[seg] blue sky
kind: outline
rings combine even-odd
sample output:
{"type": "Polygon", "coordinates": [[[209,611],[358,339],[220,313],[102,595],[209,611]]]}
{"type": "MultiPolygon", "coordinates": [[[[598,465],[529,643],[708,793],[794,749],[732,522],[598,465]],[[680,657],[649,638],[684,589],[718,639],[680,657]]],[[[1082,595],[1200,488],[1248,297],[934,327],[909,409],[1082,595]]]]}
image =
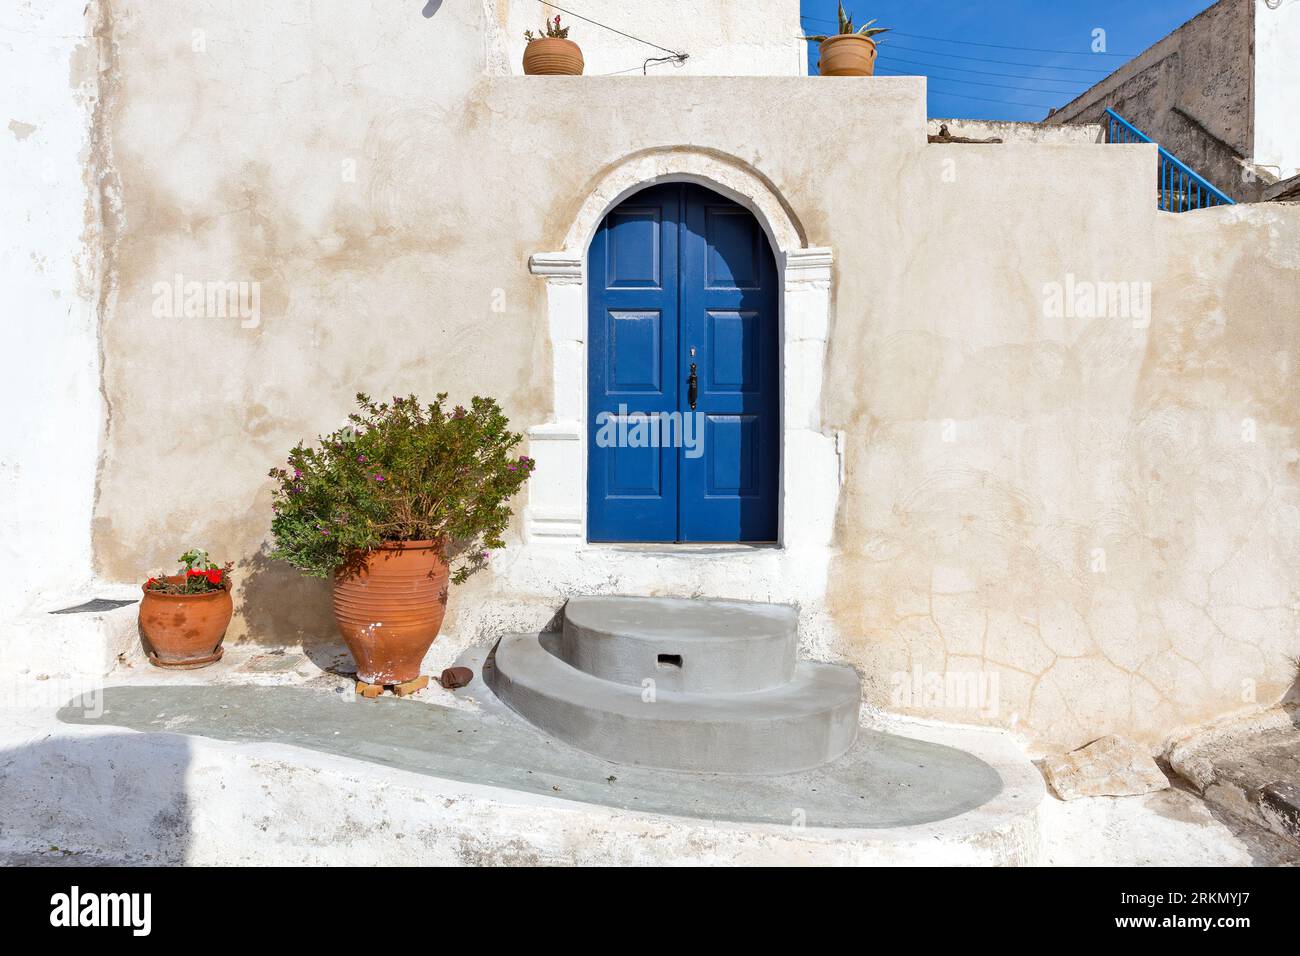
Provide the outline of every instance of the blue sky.
{"type": "MultiPolygon", "coordinates": [[[[1033,121],[1043,118],[1050,107],[1061,105],[1212,4],[1213,0],[1002,0],[979,2],[953,0],[845,0],[845,8],[858,26],[873,18],[892,31],[882,37],[876,71],[881,75],[928,75],[929,116],[1033,121]],[[1106,54],[1092,52],[1093,30],[1104,29],[1106,54]]],[[[832,33],[835,29],[837,0],[802,0],[803,25],[807,33],[832,33]]],[[[816,73],[816,45],[810,44],[810,73],[816,73]]]]}

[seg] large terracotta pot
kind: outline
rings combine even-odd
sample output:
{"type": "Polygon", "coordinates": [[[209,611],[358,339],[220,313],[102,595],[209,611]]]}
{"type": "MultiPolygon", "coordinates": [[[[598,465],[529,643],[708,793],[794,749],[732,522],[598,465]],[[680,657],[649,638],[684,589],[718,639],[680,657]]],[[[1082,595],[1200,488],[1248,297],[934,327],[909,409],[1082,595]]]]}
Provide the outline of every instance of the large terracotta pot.
{"type": "Polygon", "coordinates": [[[821,43],[819,48],[820,58],[818,66],[820,76],[873,76],[877,50],[875,42],[870,38],[854,34],[845,34],[831,37],[821,43]]]}
{"type": "Polygon", "coordinates": [[[582,75],[585,65],[580,47],[574,41],[558,38],[542,38],[529,41],[525,48],[523,61],[525,75],[582,75]]]}
{"type": "MultiPolygon", "coordinates": [[[[203,667],[220,659],[223,652],[221,645],[232,616],[233,604],[228,584],[225,588],[200,594],[168,594],[144,588],[139,613],[139,627],[150,662],[156,666],[185,669],[203,667]]],[[[166,583],[183,583],[184,574],[162,578],[166,583]]]]}
{"type": "Polygon", "coordinates": [[[336,576],[333,582],[333,611],[337,625],[358,667],[357,679],[372,684],[398,684],[418,678],[422,660],[439,632],[445,613],[449,572],[439,543],[432,541],[388,542],[336,576]]]}

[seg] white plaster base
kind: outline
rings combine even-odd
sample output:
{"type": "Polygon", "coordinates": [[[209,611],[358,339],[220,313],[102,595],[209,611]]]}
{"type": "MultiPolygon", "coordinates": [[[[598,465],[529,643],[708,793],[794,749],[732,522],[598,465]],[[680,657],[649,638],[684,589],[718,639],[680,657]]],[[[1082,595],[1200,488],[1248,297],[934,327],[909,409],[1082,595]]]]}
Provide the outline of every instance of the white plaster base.
{"type": "Polygon", "coordinates": [[[50,600],[0,624],[0,678],[34,682],[56,681],[100,681],[122,663],[145,663],[138,631],[138,604],[131,604],[107,611],[52,615],[51,610],[81,604],[92,594],[101,597],[137,599],[140,595],[137,588],[126,589],[119,586],[101,586],[50,600]]]}

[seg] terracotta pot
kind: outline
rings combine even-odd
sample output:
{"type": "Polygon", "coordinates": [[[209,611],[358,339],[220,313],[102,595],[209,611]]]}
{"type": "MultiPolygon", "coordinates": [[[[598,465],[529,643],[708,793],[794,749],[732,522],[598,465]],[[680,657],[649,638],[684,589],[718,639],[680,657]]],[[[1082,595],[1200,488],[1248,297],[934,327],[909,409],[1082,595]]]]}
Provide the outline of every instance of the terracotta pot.
{"type": "MultiPolygon", "coordinates": [[[[168,594],[144,588],[139,613],[139,628],[150,662],[156,666],[178,668],[196,668],[206,666],[220,659],[223,652],[221,645],[232,616],[233,603],[228,585],[222,589],[200,594],[168,594]]],[[[184,574],[162,578],[166,583],[183,583],[184,574]]]]}
{"type": "Polygon", "coordinates": [[[820,58],[818,66],[820,76],[873,76],[877,50],[875,42],[870,38],[853,34],[845,34],[831,37],[821,43],[819,48],[820,58]]]}
{"type": "Polygon", "coordinates": [[[357,678],[371,684],[397,684],[418,678],[421,662],[439,632],[445,612],[449,571],[439,543],[432,541],[386,542],[381,548],[364,556],[357,567],[337,574],[333,583],[333,612],[340,631],[358,667],[357,678]]]}
{"type": "Polygon", "coordinates": [[[542,38],[529,41],[525,48],[523,62],[525,75],[582,75],[584,68],[584,61],[580,47],[574,41],[558,38],[542,38]]]}

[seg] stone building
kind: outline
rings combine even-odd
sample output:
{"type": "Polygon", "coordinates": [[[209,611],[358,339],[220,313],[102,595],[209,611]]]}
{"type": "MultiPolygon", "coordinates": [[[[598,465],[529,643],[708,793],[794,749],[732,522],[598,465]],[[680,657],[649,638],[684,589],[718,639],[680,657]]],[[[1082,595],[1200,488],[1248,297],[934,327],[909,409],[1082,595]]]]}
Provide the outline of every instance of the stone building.
{"type": "Polygon", "coordinates": [[[1098,123],[1109,106],[1237,201],[1249,201],[1273,195],[1270,187],[1300,174],[1300,85],[1295,74],[1300,59],[1300,5],[1284,0],[1220,0],[1048,116],[1046,124],[1098,123]]]}

